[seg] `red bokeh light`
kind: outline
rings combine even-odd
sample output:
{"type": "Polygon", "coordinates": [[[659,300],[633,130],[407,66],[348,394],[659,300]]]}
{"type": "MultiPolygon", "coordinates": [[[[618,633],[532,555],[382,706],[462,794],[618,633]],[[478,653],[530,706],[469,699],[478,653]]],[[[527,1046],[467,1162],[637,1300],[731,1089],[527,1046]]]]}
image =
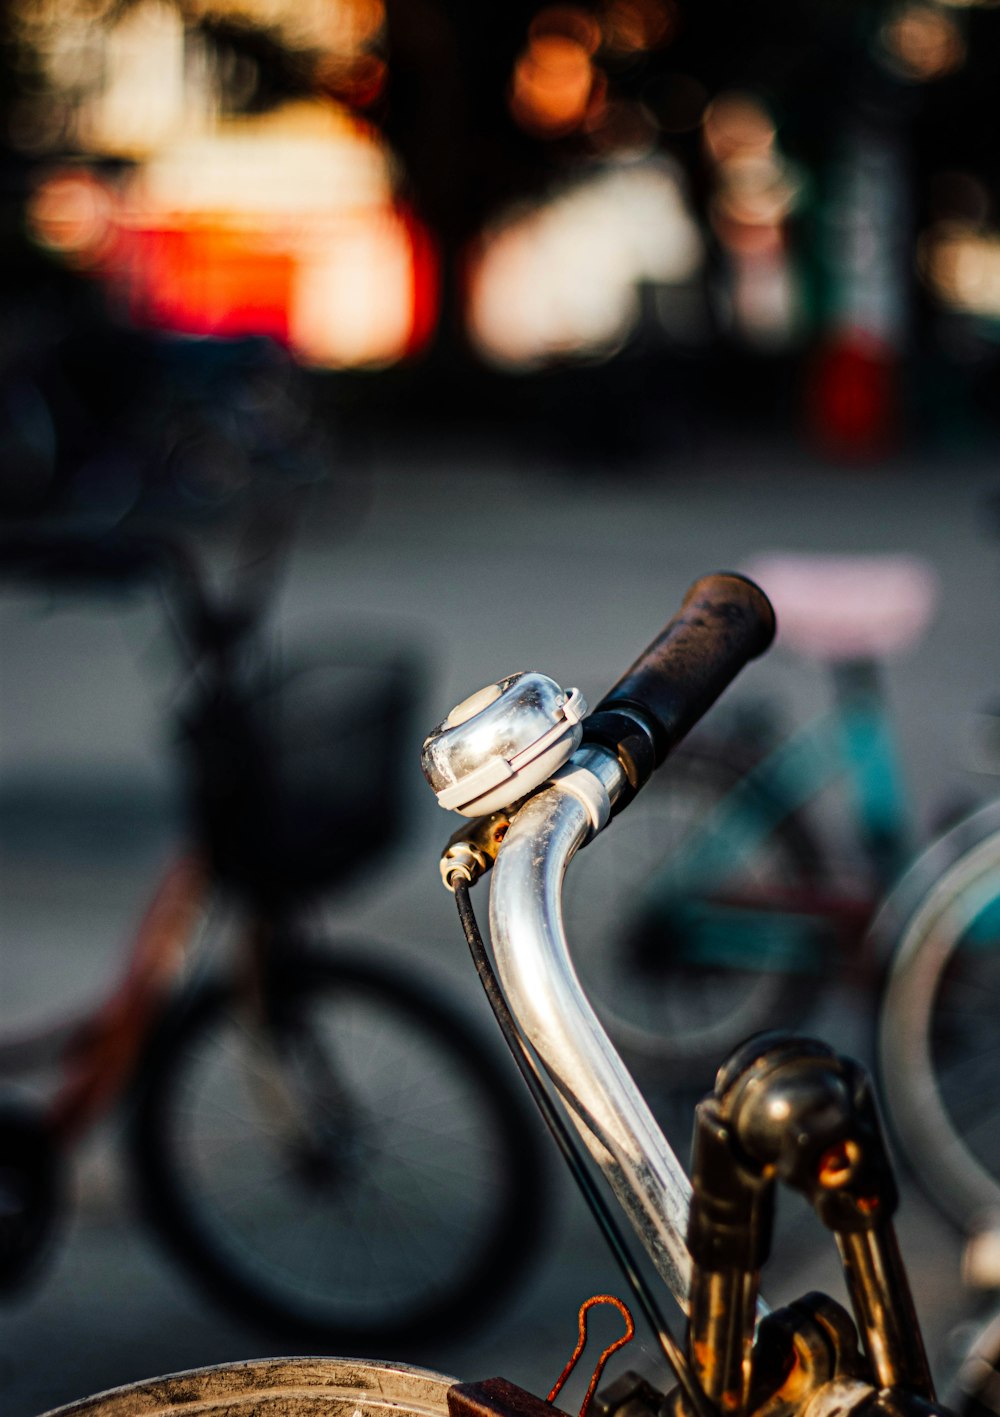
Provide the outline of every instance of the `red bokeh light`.
{"type": "Polygon", "coordinates": [[[810,433],[827,453],[853,458],[875,458],[890,452],[897,441],[900,422],[898,357],[885,342],[861,330],[849,330],[832,337],[817,353],[809,373],[806,392],[806,409],[810,433]]]}

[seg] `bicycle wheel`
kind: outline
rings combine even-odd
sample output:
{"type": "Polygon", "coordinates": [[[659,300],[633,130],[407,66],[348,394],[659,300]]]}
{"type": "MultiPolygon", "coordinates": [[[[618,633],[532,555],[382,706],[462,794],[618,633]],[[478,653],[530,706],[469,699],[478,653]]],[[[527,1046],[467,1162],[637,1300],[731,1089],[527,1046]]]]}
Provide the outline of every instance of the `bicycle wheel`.
{"type": "Polygon", "coordinates": [[[262,1023],[228,986],[207,986],[181,1009],[161,1033],[144,1067],[134,1129],[135,1157],[146,1211],[175,1252],[216,1296],[262,1326],[298,1333],[345,1352],[466,1329],[500,1302],[524,1268],[538,1238],[543,1172],[539,1147],[521,1099],[461,1013],[441,996],[381,963],[339,957],[300,959],[276,972],[262,1023]]]}
{"type": "MultiPolygon", "coordinates": [[[[877,1053],[881,1088],[893,1129],[917,1177],[946,1216],[967,1232],[1000,1207],[1000,804],[993,804],[947,833],[911,871],[898,893],[901,899],[913,898],[915,884],[924,887],[920,899],[904,913],[892,899],[885,909],[890,918],[903,916],[879,1012],[877,1053]]],[[[875,931],[884,935],[888,927],[876,921],[875,931]]]]}
{"type": "Polygon", "coordinates": [[[779,903],[785,893],[802,892],[822,876],[820,851],[806,825],[721,751],[705,744],[676,753],[624,815],[586,849],[586,868],[566,879],[567,932],[581,981],[617,1044],[635,1064],[654,1063],[675,1083],[707,1085],[727,1051],[760,1029],[799,1025],[813,998],[822,957],[816,947],[816,922],[766,905],[769,891],[779,903]]]}
{"type": "Polygon", "coordinates": [[[165,1376],[113,1389],[53,1410],[45,1417],[146,1417],[175,1417],[179,1409],[189,1414],[210,1414],[214,1417],[250,1417],[257,1413],[274,1413],[276,1417],[427,1417],[447,1417],[447,1390],[456,1380],[428,1371],[401,1364],[350,1359],[280,1358],[214,1366],[165,1376]]]}
{"type": "Polygon", "coordinates": [[[959,1417],[1000,1417],[1000,1314],[994,1314],[979,1330],[961,1361],[944,1399],[948,1407],[959,1417]]]}

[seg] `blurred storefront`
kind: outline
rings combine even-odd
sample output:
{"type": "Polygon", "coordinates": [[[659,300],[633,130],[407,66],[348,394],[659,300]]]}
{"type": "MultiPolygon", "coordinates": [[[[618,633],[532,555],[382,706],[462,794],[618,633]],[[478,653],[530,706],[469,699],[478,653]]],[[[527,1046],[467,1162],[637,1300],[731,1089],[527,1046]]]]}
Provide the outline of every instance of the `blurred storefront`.
{"type": "Polygon", "coordinates": [[[877,458],[918,442],[953,444],[993,433],[1000,302],[1000,181],[992,136],[1000,19],[994,6],[942,0],[881,0],[860,5],[633,0],[465,5],[457,0],[131,0],[14,0],[7,13],[5,137],[7,283],[16,305],[0,375],[18,446],[66,441],[42,368],[77,324],[120,332],[127,362],[137,340],[269,339],[323,388],[318,403],[339,426],[429,434],[471,426],[544,439],[547,451],[657,457],[726,426],[800,438],[836,457],[877,458]]]}

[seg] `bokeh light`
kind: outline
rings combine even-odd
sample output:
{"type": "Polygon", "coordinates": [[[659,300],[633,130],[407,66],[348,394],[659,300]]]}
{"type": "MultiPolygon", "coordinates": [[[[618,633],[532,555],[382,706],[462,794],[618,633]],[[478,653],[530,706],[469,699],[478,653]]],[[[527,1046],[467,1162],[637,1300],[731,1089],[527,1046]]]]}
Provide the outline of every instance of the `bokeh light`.
{"type": "Polygon", "coordinates": [[[754,95],[737,91],[722,93],[710,104],[704,116],[704,143],[708,154],[713,161],[720,164],[735,159],[768,157],[773,147],[776,134],[774,123],[763,103],[754,95]]]}
{"type": "MultiPolygon", "coordinates": [[[[204,335],[266,334],[289,345],[306,361],[330,367],[380,367],[411,354],[432,332],[437,312],[436,258],[428,232],[397,196],[395,161],[382,135],[354,111],[376,100],[386,84],[386,62],[373,48],[386,22],[382,0],[312,0],[300,5],[277,0],[195,0],[183,10],[162,0],[142,0],[127,8],[86,0],[36,7],[19,0],[15,24],[61,104],[63,123],[49,134],[55,148],[74,147],[98,159],[128,160],[116,179],[80,164],[41,171],[28,208],[29,226],[39,244],[105,280],[135,324],[204,335]],[[261,112],[232,113],[232,65],[204,26],[251,23],[309,50],[317,97],[272,103],[261,112]]],[[[31,127],[27,109],[15,117],[15,131],[31,127]]]]}
{"type": "Polygon", "coordinates": [[[678,7],[670,0],[611,0],[605,7],[602,19],[605,46],[613,53],[626,55],[645,52],[663,46],[673,38],[681,24],[678,7]]]}
{"type": "Polygon", "coordinates": [[[116,243],[115,224],[115,201],[111,190],[92,173],[84,169],[58,169],[40,179],[28,206],[27,217],[30,228],[41,244],[58,254],[71,264],[84,269],[97,266],[108,259],[116,243]]]}
{"type": "Polygon", "coordinates": [[[637,288],[641,282],[668,285],[689,281],[701,268],[705,250],[675,166],[661,159],[618,163],[594,173],[546,202],[520,211],[484,235],[472,262],[469,283],[469,329],[480,351],[495,364],[527,369],[564,356],[610,356],[634,328],[639,310],[637,288]]]}
{"type": "Polygon", "coordinates": [[[918,247],[918,265],[927,284],[944,303],[955,309],[991,319],[1000,319],[1000,232],[982,231],[958,222],[942,222],[923,235],[918,247]]]}
{"type": "Polygon", "coordinates": [[[791,255],[787,223],[800,202],[802,185],[797,172],[778,148],[776,125],[765,104],[755,94],[739,91],[723,91],[705,110],[702,139],[714,181],[709,206],[710,224],[723,252],[728,272],[728,321],[733,332],[745,342],[760,349],[786,346],[796,335],[803,318],[801,294],[791,255]]]}
{"type": "Polygon", "coordinates": [[[143,167],[124,191],[121,220],[134,254],[125,274],[131,308],[136,318],[201,333],[266,332],[287,342],[307,360],[333,366],[385,364],[403,357],[427,322],[426,239],[394,204],[390,165],[384,148],[371,131],[335,107],[318,103],[292,105],[269,115],[224,126],[211,135],[177,145],[143,167]]]}
{"type": "Polygon", "coordinates": [[[966,55],[965,44],[955,17],[932,3],[908,3],[896,11],[883,26],[881,38],[887,59],[893,69],[903,77],[916,82],[934,81],[953,73],[964,63],[966,55]]]}
{"type": "Polygon", "coordinates": [[[527,45],[515,63],[509,99],[512,116],[526,131],[547,138],[560,137],[580,127],[595,101],[600,102],[601,78],[591,60],[602,39],[600,28],[593,16],[578,7],[558,6],[548,8],[535,17],[529,28],[527,45]]]}

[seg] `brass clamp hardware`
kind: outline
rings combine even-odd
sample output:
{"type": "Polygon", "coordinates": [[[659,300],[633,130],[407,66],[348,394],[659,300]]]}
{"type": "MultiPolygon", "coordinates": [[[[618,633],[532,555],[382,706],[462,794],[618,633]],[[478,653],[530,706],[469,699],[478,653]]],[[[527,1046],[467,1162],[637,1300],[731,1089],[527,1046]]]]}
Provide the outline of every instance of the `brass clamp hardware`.
{"type": "Polygon", "coordinates": [[[463,823],[450,837],[441,855],[440,868],[443,883],[447,889],[453,892],[456,878],[464,881],[471,886],[492,867],[510,823],[512,807],[510,811],[502,810],[463,823]]]}
{"type": "Polygon", "coordinates": [[[780,1034],[763,1034],[741,1046],[720,1069],[714,1091],[697,1106],[693,1152],[693,1198],[687,1237],[694,1262],[688,1346],[689,1358],[707,1397],[725,1412],[746,1414],[753,1408],[755,1315],[760,1270],[770,1250],[776,1182],[781,1181],[804,1194],[836,1239],[867,1361],[865,1376],[880,1389],[900,1389],[931,1403],[935,1397],[908,1281],[891,1222],[899,1197],[865,1070],[821,1043],[780,1034]]]}

